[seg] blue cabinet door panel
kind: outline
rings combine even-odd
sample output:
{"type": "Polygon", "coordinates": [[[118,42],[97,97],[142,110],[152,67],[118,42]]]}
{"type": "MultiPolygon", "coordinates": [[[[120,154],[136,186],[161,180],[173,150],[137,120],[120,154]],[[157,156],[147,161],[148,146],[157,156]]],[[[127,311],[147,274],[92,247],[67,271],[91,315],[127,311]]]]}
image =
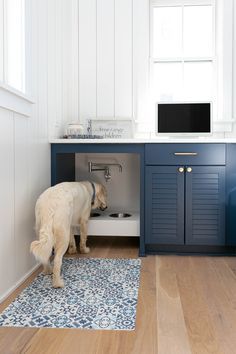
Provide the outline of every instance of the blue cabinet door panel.
{"type": "Polygon", "coordinates": [[[230,246],[236,246],[236,144],[226,144],[227,151],[226,172],[226,213],[227,211],[226,218],[226,227],[227,233],[226,244],[230,246]]]}
{"type": "Polygon", "coordinates": [[[199,245],[225,245],[225,167],[221,166],[193,166],[190,173],[186,172],[185,197],[185,222],[186,244],[199,245]]]}
{"type": "Polygon", "coordinates": [[[146,169],[146,177],[145,181],[146,185],[145,194],[146,212],[145,216],[146,234],[145,232],[146,239],[146,243],[151,244],[184,244],[184,173],[180,173],[177,166],[148,166],[146,169]]]}

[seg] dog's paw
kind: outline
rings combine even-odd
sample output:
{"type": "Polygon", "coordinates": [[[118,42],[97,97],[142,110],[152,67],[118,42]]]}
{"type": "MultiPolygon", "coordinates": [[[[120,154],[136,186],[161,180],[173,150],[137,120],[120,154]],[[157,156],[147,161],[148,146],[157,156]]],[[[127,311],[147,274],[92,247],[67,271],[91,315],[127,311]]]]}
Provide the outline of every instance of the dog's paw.
{"type": "Polygon", "coordinates": [[[53,287],[56,288],[63,288],[64,287],[64,283],[63,279],[58,279],[60,280],[53,280],[53,287]]]}
{"type": "Polygon", "coordinates": [[[76,254],[77,252],[77,251],[76,247],[72,247],[74,246],[68,248],[68,254],[73,255],[71,254],[76,254]]]}
{"type": "Polygon", "coordinates": [[[86,254],[90,252],[90,248],[88,247],[82,247],[84,248],[80,248],[80,252],[84,254],[86,254]]]}
{"type": "Polygon", "coordinates": [[[48,275],[52,274],[53,271],[51,266],[46,266],[45,268],[44,266],[43,273],[44,275],[48,275]]]}

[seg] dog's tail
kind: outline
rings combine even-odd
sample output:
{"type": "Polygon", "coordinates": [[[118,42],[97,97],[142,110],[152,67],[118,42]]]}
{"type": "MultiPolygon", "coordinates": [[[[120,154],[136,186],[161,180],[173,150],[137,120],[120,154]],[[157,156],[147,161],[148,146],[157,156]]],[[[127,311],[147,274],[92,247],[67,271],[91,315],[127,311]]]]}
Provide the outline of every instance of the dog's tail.
{"type": "Polygon", "coordinates": [[[34,241],[32,242],[30,247],[30,251],[34,254],[35,258],[43,264],[47,264],[51,255],[54,244],[54,239],[52,229],[52,220],[48,223],[40,228],[39,233],[39,239],[38,241],[34,241]]]}

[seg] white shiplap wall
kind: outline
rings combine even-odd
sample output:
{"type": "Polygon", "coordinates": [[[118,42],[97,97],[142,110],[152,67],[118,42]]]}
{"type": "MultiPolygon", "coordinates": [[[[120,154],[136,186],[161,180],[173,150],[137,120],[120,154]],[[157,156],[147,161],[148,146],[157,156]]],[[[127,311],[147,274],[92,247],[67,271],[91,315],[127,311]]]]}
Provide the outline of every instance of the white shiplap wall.
{"type": "Polygon", "coordinates": [[[78,119],[79,100],[78,101],[79,94],[78,93],[79,87],[78,72],[79,68],[78,61],[78,52],[79,48],[78,44],[79,38],[78,28],[79,4],[77,0],[48,0],[45,5],[44,11],[47,11],[47,36],[48,40],[47,45],[47,58],[48,64],[47,71],[48,87],[47,85],[48,105],[47,107],[49,120],[49,136],[56,137],[63,135],[67,122],[73,121],[78,119]]]}
{"type": "Polygon", "coordinates": [[[50,146],[48,142],[48,53],[47,0],[26,0],[27,7],[26,11],[27,17],[27,64],[26,89],[32,95],[36,103],[32,105],[26,101],[0,88],[0,119],[1,123],[0,136],[0,176],[1,180],[0,187],[0,295],[0,301],[12,290],[34,269],[36,262],[29,252],[30,242],[35,239],[34,226],[34,210],[35,202],[40,193],[50,185],[50,146]],[[21,114],[25,111],[27,115],[21,114]]]}
{"type": "Polygon", "coordinates": [[[63,134],[67,123],[74,120],[79,120],[84,124],[87,118],[106,117],[132,117],[141,120],[147,119],[146,101],[145,96],[148,89],[149,51],[149,0],[70,0],[48,0],[48,58],[49,62],[48,69],[48,112],[50,119],[50,134],[53,138],[63,134]]]}
{"type": "Polygon", "coordinates": [[[134,95],[134,88],[142,76],[148,77],[148,69],[149,7],[149,0],[79,0],[79,59],[79,116],[82,121],[90,117],[136,117],[138,108],[137,104],[137,94],[135,102],[134,95]]]}
{"type": "Polygon", "coordinates": [[[0,115],[1,121],[0,140],[1,144],[0,155],[0,174],[1,178],[0,191],[0,277],[0,300],[31,272],[35,265],[35,261],[29,252],[29,247],[32,240],[35,239],[34,228],[34,209],[35,201],[38,196],[49,184],[49,150],[47,141],[32,140],[31,137],[33,121],[38,124],[38,117],[34,115],[30,117],[0,107],[0,115]]]}

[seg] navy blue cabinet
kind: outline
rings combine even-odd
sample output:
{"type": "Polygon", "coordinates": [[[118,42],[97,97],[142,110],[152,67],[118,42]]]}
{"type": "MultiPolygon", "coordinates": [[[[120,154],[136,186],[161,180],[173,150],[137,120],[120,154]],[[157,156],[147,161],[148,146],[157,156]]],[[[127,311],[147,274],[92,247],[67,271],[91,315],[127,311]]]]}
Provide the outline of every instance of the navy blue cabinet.
{"type": "Polygon", "coordinates": [[[145,192],[145,200],[146,204],[145,223],[146,227],[145,238],[146,243],[151,244],[161,243],[164,244],[184,244],[184,173],[179,172],[179,168],[176,166],[146,166],[146,177],[145,181],[146,185],[145,192]]]}
{"type": "Polygon", "coordinates": [[[51,146],[52,176],[52,185],[62,181],[75,179],[75,153],[135,153],[140,155],[140,175],[140,255],[151,252],[155,253],[160,252],[220,253],[224,252],[235,253],[236,239],[236,143],[157,143],[135,144],[112,144],[99,143],[94,144],[72,143],[67,144],[56,143],[51,146]]]}
{"type": "Polygon", "coordinates": [[[145,149],[146,175],[145,184],[145,240],[146,244],[153,245],[163,244],[170,245],[195,245],[220,246],[226,244],[225,229],[225,208],[226,200],[225,185],[226,187],[225,176],[226,148],[224,144],[148,144],[145,149]]]}
{"type": "Polygon", "coordinates": [[[191,172],[186,171],[185,176],[185,243],[189,245],[225,245],[225,166],[194,166],[190,168],[191,172]]]}
{"type": "Polygon", "coordinates": [[[226,227],[227,237],[226,242],[227,246],[236,246],[236,144],[227,144],[226,176],[226,227]]]}

